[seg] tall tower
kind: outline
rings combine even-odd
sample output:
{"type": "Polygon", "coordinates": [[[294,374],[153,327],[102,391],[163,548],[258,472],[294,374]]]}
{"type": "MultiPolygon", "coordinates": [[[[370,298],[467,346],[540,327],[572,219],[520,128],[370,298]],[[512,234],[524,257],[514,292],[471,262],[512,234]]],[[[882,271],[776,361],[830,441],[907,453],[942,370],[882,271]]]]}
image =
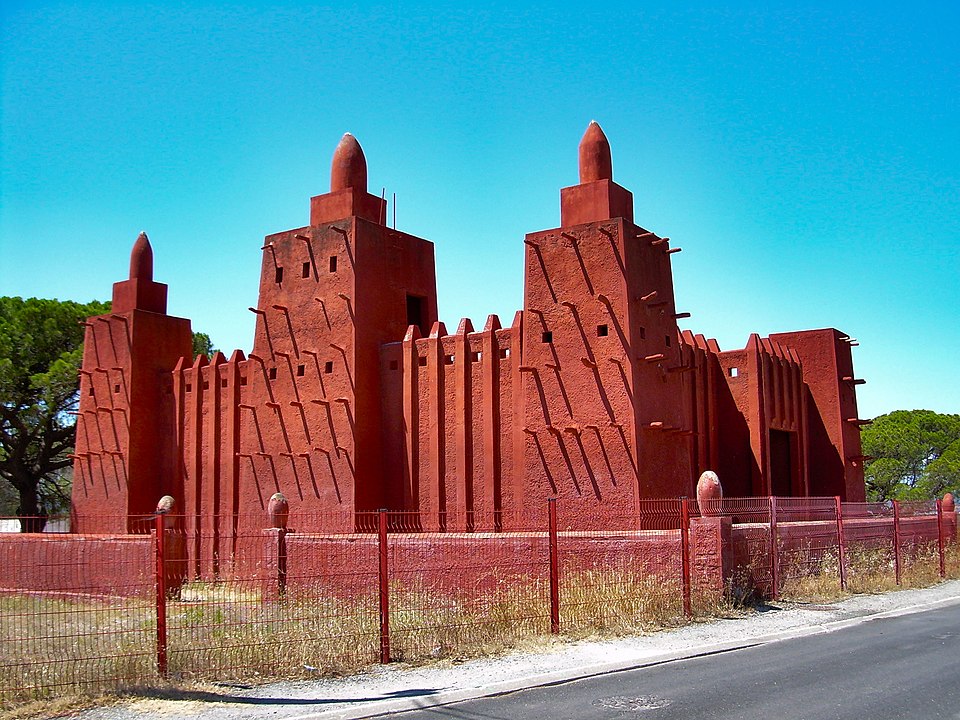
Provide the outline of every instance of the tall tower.
{"type": "Polygon", "coordinates": [[[175,492],[177,470],[174,407],[169,374],[181,357],[189,358],[192,352],[191,321],[166,315],[167,286],[153,281],[153,251],[145,233],[141,233],[132,248],[129,279],[113,284],[112,313],[91,318],[87,321],[81,377],[72,499],[73,530],[77,532],[128,532],[128,515],[150,515],[162,495],[175,492]]]}
{"type": "Polygon", "coordinates": [[[667,240],[633,223],[633,194],[613,181],[610,146],[599,124],[591,121],[579,146],[580,184],[561,190],[561,228],[526,235],[523,360],[526,440],[524,471],[528,497],[537,498],[549,493],[571,500],[559,507],[603,506],[609,514],[633,515],[638,498],[671,495],[691,483],[681,398],[684,394],[670,259],[674,251],[667,240]]]}
{"type": "MultiPolygon", "coordinates": [[[[377,509],[384,501],[381,437],[380,345],[402,340],[408,325],[416,325],[425,336],[437,318],[436,285],[433,245],[427,241],[386,227],[386,201],[367,192],[367,168],[364,154],[355,137],[345,133],[333,155],[330,192],[311,198],[309,226],[267,236],[263,249],[261,276],[256,337],[250,360],[263,366],[253,371],[265,375],[265,392],[254,402],[264,420],[258,427],[244,426],[246,448],[268,447],[285,448],[288,457],[309,459],[316,489],[302,489],[292,462],[272,457],[272,469],[254,478],[254,484],[274,483],[306,508],[338,508],[345,511],[377,509]],[[330,469],[326,475],[315,470],[320,467],[330,469]]],[[[260,497],[271,495],[272,486],[259,488],[260,497]]]]}

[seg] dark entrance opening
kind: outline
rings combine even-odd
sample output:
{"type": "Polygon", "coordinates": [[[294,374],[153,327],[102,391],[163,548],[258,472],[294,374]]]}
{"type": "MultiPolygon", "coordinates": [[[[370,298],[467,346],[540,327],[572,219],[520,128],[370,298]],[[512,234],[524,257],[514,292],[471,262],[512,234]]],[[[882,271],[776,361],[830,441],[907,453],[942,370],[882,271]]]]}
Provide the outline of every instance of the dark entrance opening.
{"type": "Polygon", "coordinates": [[[407,294],[406,298],[407,310],[407,326],[414,325],[418,327],[423,337],[429,336],[430,328],[425,327],[426,301],[426,297],[415,296],[407,294]]]}
{"type": "Polygon", "coordinates": [[[774,496],[794,496],[793,485],[794,466],[793,447],[794,434],[785,430],[769,430],[770,440],[769,446],[770,450],[771,491],[774,496]]]}

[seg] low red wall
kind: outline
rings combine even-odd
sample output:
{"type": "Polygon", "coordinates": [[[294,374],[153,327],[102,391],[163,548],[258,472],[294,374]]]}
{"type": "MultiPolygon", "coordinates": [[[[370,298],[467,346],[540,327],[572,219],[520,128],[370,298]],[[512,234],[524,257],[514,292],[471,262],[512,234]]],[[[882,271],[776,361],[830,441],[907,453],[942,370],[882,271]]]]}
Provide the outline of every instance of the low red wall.
{"type": "MultiPolygon", "coordinates": [[[[155,548],[153,535],[12,534],[0,534],[0,591],[39,592],[64,594],[150,597],[154,596],[155,548]]],[[[392,586],[438,589],[453,593],[488,592],[519,577],[546,582],[549,576],[549,539],[547,533],[389,533],[388,540],[389,578],[392,586]]],[[[376,593],[379,575],[378,538],[373,534],[316,535],[265,530],[258,536],[247,536],[244,567],[222,573],[220,577],[259,582],[269,597],[283,588],[352,597],[376,593]]],[[[620,532],[561,532],[558,536],[561,584],[564,577],[582,571],[642,573],[675,583],[681,580],[681,536],[678,530],[620,532]]],[[[768,524],[730,524],[730,518],[695,518],[690,525],[691,575],[694,589],[719,589],[730,580],[762,592],[770,583],[770,537],[768,524]]],[[[802,573],[837,548],[835,521],[786,522],[778,525],[780,561],[786,575],[802,573]]],[[[847,547],[893,547],[893,519],[888,517],[845,519],[844,530],[847,547]]],[[[901,517],[901,546],[909,557],[909,547],[937,542],[936,516],[901,517]]],[[[167,532],[167,586],[171,591],[195,571],[184,567],[186,537],[178,532],[167,532]]],[[[957,514],[944,513],[944,537],[952,541],[956,536],[957,514]]]]}
{"type": "Polygon", "coordinates": [[[152,597],[155,591],[155,550],[152,535],[18,534],[0,534],[0,563],[4,569],[0,573],[0,591],[32,591],[67,595],[104,596],[152,597]]]}
{"type": "MultiPolygon", "coordinates": [[[[549,539],[547,533],[496,533],[392,534],[388,535],[388,564],[390,585],[455,593],[490,592],[521,577],[526,581],[547,581],[549,577],[549,539]]],[[[284,536],[269,530],[264,532],[264,590],[271,596],[282,583],[289,591],[325,592],[346,597],[356,597],[375,592],[379,581],[379,552],[377,535],[324,535],[289,533],[284,536]]],[[[597,532],[561,532],[557,538],[561,581],[566,576],[585,571],[609,573],[625,572],[649,575],[678,583],[681,579],[681,545],[679,530],[613,533],[597,532]]],[[[691,533],[695,575],[712,587],[722,586],[721,537],[715,526],[720,522],[711,520],[699,532],[695,526],[691,533]]]]}

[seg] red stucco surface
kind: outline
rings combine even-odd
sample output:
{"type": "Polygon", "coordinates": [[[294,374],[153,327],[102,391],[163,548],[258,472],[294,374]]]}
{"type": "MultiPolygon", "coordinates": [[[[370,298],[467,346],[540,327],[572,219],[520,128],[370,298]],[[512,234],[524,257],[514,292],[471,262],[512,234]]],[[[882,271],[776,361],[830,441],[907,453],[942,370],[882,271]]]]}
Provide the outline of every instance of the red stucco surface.
{"type": "Polygon", "coordinates": [[[152,252],[144,235],[133,248],[130,279],[115,285],[113,314],[89,320],[82,376],[74,491],[74,528],[83,533],[95,515],[149,513],[162,493],[174,496],[193,541],[187,549],[193,572],[207,572],[234,554],[247,518],[264,511],[271,494],[283,492],[295,512],[342,511],[342,532],[352,532],[352,512],[383,508],[418,513],[419,530],[510,530],[508,519],[518,513],[538,522],[548,497],[560,497],[561,525],[575,527],[579,519],[630,515],[644,498],[692,496],[700,473],[716,470],[727,495],[827,495],[862,501],[864,493],[850,338],[831,328],[751,338],[744,349],[723,352],[713,340],[679,329],[670,262],[679,247],[634,222],[632,193],[615,183],[609,143],[596,123],[589,126],[580,147],[580,183],[561,191],[561,227],[528,234],[524,241],[524,306],[506,325],[493,315],[476,327],[466,318],[452,332],[438,322],[434,244],[386,226],[386,202],[366,191],[367,164],[357,140],[347,134],[334,154],[330,192],[310,199],[309,225],[268,236],[264,242],[253,352],[190,359],[190,321],[165,315],[166,287],[152,280],[152,252]]]}

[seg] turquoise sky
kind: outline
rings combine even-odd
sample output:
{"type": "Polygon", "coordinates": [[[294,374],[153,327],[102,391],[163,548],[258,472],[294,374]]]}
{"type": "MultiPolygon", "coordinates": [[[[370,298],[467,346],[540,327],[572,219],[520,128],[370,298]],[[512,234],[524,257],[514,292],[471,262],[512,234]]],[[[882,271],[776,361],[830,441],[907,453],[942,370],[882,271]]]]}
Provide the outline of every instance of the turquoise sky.
{"type": "Polygon", "coordinates": [[[0,294],[83,300],[109,298],[112,282],[126,277],[130,249],[140,229],[147,231],[154,246],[156,278],[170,285],[170,314],[188,317],[224,351],[251,348],[262,236],[308,223],[309,196],[328,191],[330,156],[343,131],[355,133],[367,153],[371,193],[397,194],[397,226],[436,242],[440,313],[450,330],[466,315],[479,327],[490,312],[507,324],[522,302],[523,234],[559,225],[559,188],[577,182],[577,144],[590,119],[599,120],[612,144],[615,179],[635,193],[636,221],[684,248],[674,259],[678,310],[693,313],[681,326],[717,338],[723,350],[744,346],[749,334],[833,326],[860,339],[855,356],[863,418],[906,407],[960,413],[960,3],[790,4],[576,3],[488,5],[477,10],[399,4],[351,8],[296,4],[21,3],[6,1],[0,21],[0,294]]]}

